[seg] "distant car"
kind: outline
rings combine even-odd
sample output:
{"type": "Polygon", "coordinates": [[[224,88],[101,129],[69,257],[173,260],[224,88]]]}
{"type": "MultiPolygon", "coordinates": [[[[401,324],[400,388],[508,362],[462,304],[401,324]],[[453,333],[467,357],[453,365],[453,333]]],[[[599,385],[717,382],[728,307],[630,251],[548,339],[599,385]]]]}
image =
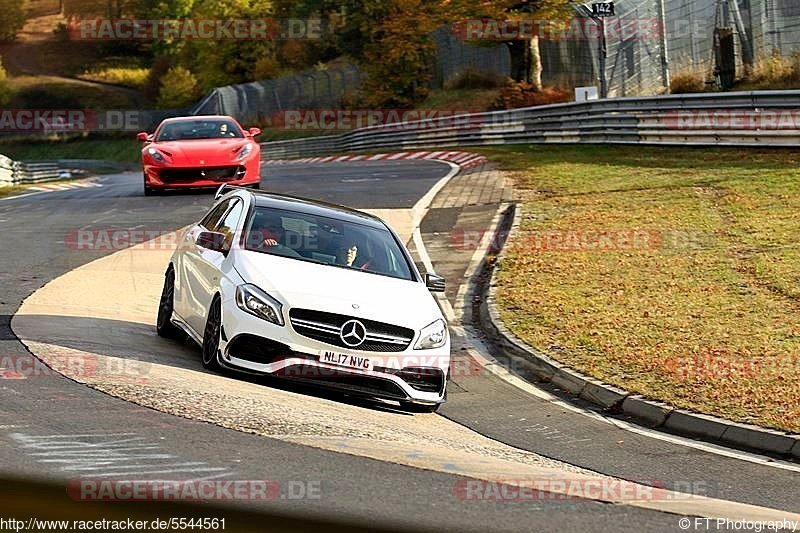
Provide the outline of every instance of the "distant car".
{"type": "Polygon", "coordinates": [[[154,134],[139,133],[136,138],[144,144],[141,154],[144,179],[144,195],[151,195],[158,191],[197,188],[217,188],[224,183],[256,188],[260,187],[260,146],[253,138],[262,132],[257,127],[245,131],[236,120],[227,116],[193,116],[166,119],[159,125],[154,134]]]}
{"type": "Polygon", "coordinates": [[[445,401],[450,359],[450,342],[447,324],[430,291],[445,291],[444,279],[432,273],[421,276],[399,237],[381,219],[362,212],[300,198],[236,188],[222,195],[203,219],[186,230],[167,268],[157,319],[157,334],[171,338],[184,332],[202,347],[202,364],[209,369],[229,368],[255,374],[267,374],[339,389],[350,394],[398,401],[402,407],[414,411],[434,411],[445,401]]]}

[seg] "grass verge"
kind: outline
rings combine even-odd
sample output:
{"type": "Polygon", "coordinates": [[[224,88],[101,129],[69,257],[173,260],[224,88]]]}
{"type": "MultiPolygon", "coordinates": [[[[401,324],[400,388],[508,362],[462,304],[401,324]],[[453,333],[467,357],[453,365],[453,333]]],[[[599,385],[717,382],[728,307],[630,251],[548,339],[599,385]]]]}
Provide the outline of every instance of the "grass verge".
{"type": "Polygon", "coordinates": [[[140,146],[134,138],[111,138],[81,138],[64,140],[27,138],[5,139],[0,140],[0,153],[14,160],[27,161],[65,159],[92,159],[103,160],[121,163],[138,163],[140,155],[140,146]]]}
{"type": "Polygon", "coordinates": [[[481,150],[513,174],[522,209],[521,232],[512,240],[506,260],[498,267],[498,302],[504,322],[516,335],[560,361],[601,380],[678,407],[800,433],[800,267],[800,227],[800,155],[793,151],[764,151],[591,146],[575,146],[520,146],[481,150]]]}

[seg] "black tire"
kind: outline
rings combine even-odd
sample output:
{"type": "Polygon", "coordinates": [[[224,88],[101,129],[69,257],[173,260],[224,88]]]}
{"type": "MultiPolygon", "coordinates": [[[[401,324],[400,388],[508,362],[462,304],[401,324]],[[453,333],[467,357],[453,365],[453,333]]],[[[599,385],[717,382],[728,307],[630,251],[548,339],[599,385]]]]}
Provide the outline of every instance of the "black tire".
{"type": "Polygon", "coordinates": [[[165,279],[159,304],[156,327],[158,335],[165,338],[178,339],[182,338],[183,332],[176,326],[171,321],[172,314],[174,309],[174,286],[175,276],[174,271],[171,267],[165,275],[165,279]]]}
{"type": "Polygon", "coordinates": [[[202,363],[203,367],[209,370],[219,371],[222,368],[218,361],[219,347],[222,319],[220,299],[216,296],[210,305],[203,337],[202,352],[202,363]]]}
{"type": "Polygon", "coordinates": [[[259,181],[258,183],[253,184],[249,186],[251,188],[255,190],[259,190],[261,188],[260,185],[261,185],[259,181]]]}
{"type": "Polygon", "coordinates": [[[147,186],[144,186],[144,196],[153,196],[155,195],[155,191],[151,188],[147,186]]]}

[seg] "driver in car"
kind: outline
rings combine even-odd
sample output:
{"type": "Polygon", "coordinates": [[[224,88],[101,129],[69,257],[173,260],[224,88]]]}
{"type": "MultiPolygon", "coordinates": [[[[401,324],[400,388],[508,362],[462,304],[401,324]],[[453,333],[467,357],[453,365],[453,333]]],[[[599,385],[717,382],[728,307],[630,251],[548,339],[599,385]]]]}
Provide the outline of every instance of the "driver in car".
{"type": "Polygon", "coordinates": [[[347,245],[340,249],[337,255],[337,264],[363,270],[367,270],[370,266],[371,260],[365,257],[360,257],[358,251],[358,245],[355,241],[350,240],[347,245]]]}
{"type": "Polygon", "coordinates": [[[259,228],[253,228],[248,238],[248,243],[254,248],[280,255],[295,257],[299,257],[298,252],[289,246],[286,241],[286,232],[282,224],[279,220],[269,220],[264,225],[259,228]]]}
{"type": "Polygon", "coordinates": [[[263,246],[268,247],[273,247],[279,245],[285,245],[285,231],[281,224],[280,224],[274,222],[263,228],[262,227],[263,246]]]}

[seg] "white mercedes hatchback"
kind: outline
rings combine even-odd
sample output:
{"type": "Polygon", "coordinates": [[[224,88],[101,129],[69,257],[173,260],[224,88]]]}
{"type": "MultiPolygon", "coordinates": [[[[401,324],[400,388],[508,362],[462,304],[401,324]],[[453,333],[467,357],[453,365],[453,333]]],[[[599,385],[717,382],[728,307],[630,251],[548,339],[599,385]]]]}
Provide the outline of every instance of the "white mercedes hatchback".
{"type": "Polygon", "coordinates": [[[339,389],[351,394],[398,401],[407,410],[434,411],[445,401],[450,357],[450,343],[447,325],[431,291],[444,291],[444,279],[431,273],[421,276],[399,237],[381,219],[359,211],[306,199],[222,186],[210,211],[183,234],[166,270],[157,319],[157,334],[170,338],[185,333],[202,346],[202,364],[209,369],[227,368],[252,373],[273,375],[339,389]]]}

